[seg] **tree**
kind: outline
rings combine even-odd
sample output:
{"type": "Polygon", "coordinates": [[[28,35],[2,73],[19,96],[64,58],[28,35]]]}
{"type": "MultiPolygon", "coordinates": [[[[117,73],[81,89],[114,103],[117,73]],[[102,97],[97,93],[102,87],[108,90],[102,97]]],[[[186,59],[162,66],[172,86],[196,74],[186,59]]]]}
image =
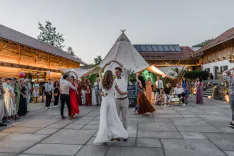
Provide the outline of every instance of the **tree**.
{"type": "Polygon", "coordinates": [[[98,57],[94,58],[94,63],[95,65],[99,65],[102,61],[102,57],[100,56],[96,56],[98,57]]]}
{"type": "Polygon", "coordinates": [[[56,27],[53,27],[51,22],[47,21],[46,22],[45,26],[43,26],[39,21],[38,24],[38,29],[41,31],[39,35],[38,34],[38,39],[55,47],[57,47],[61,49],[63,49],[64,45],[63,46],[64,40],[63,34],[59,33],[56,31],[56,27]]]}
{"type": "Polygon", "coordinates": [[[177,67],[173,68],[171,68],[172,72],[168,74],[171,76],[175,77],[176,81],[176,83],[179,83],[182,77],[183,77],[185,72],[184,67],[181,69],[180,69],[177,67]]]}
{"type": "Polygon", "coordinates": [[[193,47],[203,47],[208,44],[215,39],[212,39],[214,38],[206,40],[205,41],[199,44],[192,46],[193,47]]]}
{"type": "Polygon", "coordinates": [[[75,54],[72,47],[68,47],[67,49],[67,53],[70,54],[70,55],[75,57],[75,54]]]}

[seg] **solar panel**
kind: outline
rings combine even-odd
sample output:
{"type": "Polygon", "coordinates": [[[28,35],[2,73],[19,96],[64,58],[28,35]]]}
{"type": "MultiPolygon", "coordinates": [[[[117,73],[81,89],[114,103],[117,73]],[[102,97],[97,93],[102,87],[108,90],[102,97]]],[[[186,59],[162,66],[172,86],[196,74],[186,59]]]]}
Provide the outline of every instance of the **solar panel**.
{"type": "Polygon", "coordinates": [[[142,51],[145,52],[147,51],[146,46],[144,45],[142,45],[140,46],[142,51]]]}
{"type": "Polygon", "coordinates": [[[170,51],[169,46],[167,45],[163,45],[164,50],[168,52],[170,51]]]}
{"type": "Polygon", "coordinates": [[[153,52],[154,51],[159,51],[157,46],[156,45],[152,45],[153,52]]]}
{"type": "Polygon", "coordinates": [[[138,52],[141,52],[141,49],[139,45],[134,45],[134,46],[138,52]]]}
{"type": "Polygon", "coordinates": [[[162,45],[158,45],[157,48],[158,46],[159,51],[164,51],[164,49],[162,45]]]}
{"type": "Polygon", "coordinates": [[[174,46],[173,45],[169,45],[170,51],[174,52],[175,51],[176,51],[174,46]]]}
{"type": "Polygon", "coordinates": [[[177,52],[181,52],[182,51],[180,47],[178,46],[180,45],[174,45],[175,48],[177,52]]]}
{"type": "Polygon", "coordinates": [[[146,45],[146,48],[148,52],[152,52],[153,50],[151,45],[146,45]]]}

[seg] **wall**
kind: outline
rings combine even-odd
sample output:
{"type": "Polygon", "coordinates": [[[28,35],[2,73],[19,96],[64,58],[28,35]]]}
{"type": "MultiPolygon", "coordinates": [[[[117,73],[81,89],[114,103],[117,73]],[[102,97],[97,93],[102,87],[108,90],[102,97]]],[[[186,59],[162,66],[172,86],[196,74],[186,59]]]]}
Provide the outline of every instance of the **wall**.
{"type": "Polygon", "coordinates": [[[234,63],[231,63],[227,60],[222,60],[224,61],[219,61],[206,64],[203,64],[203,68],[201,69],[205,70],[206,68],[210,68],[210,74],[211,72],[214,76],[214,68],[212,67],[216,66],[219,67],[219,71],[220,71],[220,67],[223,66],[227,65],[228,67],[228,69],[234,68],[234,63]]]}

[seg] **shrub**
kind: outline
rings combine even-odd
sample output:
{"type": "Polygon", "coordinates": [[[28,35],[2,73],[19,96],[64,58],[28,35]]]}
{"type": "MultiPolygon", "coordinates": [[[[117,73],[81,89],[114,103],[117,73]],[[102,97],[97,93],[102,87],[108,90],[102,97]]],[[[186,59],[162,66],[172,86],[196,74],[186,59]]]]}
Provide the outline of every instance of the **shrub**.
{"type": "Polygon", "coordinates": [[[203,80],[207,80],[209,76],[209,73],[206,71],[196,70],[198,71],[186,71],[184,75],[185,78],[190,79],[197,79],[195,78],[199,77],[203,80]]]}

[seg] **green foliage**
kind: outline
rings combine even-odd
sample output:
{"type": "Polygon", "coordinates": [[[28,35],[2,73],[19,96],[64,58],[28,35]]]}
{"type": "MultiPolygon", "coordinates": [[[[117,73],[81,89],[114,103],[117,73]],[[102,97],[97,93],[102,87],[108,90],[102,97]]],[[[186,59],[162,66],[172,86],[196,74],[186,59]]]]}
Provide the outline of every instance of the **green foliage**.
{"type": "Polygon", "coordinates": [[[100,56],[96,56],[98,57],[94,58],[94,63],[95,65],[99,65],[102,61],[102,57],[100,56]]]}
{"type": "Polygon", "coordinates": [[[63,34],[61,34],[56,31],[56,27],[53,27],[51,22],[47,21],[46,22],[45,26],[43,26],[39,21],[38,24],[38,29],[41,31],[39,35],[38,34],[38,39],[55,47],[57,47],[61,49],[63,49],[64,45],[63,46],[64,40],[63,34]]]}
{"type": "Polygon", "coordinates": [[[67,53],[71,55],[71,56],[75,56],[75,54],[72,47],[68,47],[67,49],[67,53]]]}
{"type": "Polygon", "coordinates": [[[208,44],[215,39],[209,39],[207,40],[206,40],[203,42],[199,44],[192,46],[193,47],[203,47],[208,44]]]}
{"type": "Polygon", "coordinates": [[[186,71],[184,75],[185,78],[190,79],[196,79],[198,77],[202,79],[203,80],[207,80],[209,76],[209,72],[205,71],[198,70],[196,71],[186,71]]]}
{"type": "Polygon", "coordinates": [[[130,82],[134,84],[136,81],[136,74],[134,70],[129,70],[127,71],[128,75],[128,78],[130,82]]]}

